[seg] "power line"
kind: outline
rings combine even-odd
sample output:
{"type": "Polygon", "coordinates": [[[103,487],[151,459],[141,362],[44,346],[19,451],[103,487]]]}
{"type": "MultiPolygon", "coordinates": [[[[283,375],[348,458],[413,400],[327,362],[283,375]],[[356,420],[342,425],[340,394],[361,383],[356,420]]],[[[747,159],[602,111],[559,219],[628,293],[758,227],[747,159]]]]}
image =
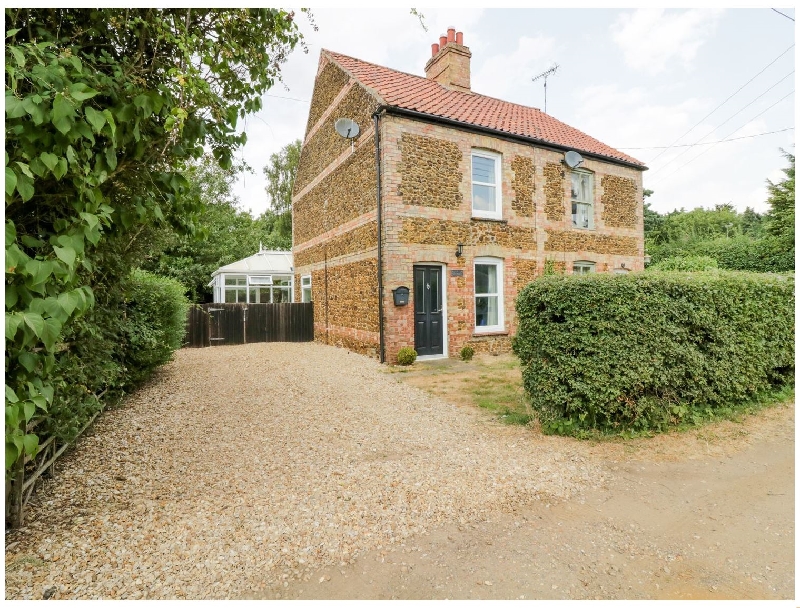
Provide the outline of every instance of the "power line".
{"type": "MultiPolygon", "coordinates": [[[[715,132],[720,128],[758,100],[793,74],[794,74],[794,70],[786,75],[739,110],[717,126],[711,131],[693,143],[698,144],[715,132]]],[[[654,171],[655,174],[661,171],[671,163],[679,158],[689,150],[686,150],[671,159],[654,171]]]]}
{"type": "Polygon", "coordinates": [[[676,169],[670,173],[660,178],[657,178],[656,183],[663,181],[667,177],[672,175],[684,167],[698,159],[701,156],[710,150],[718,143],[729,141],[729,138],[737,132],[754,121],[775,106],[796,92],[793,89],[792,91],[761,112],[746,123],[738,128],[730,134],[725,139],[721,140],[705,150],[676,169]]]}
{"type": "Polygon", "coordinates": [[[790,127],[784,129],[735,138],[728,138],[711,142],[678,145],[672,146],[659,146],[637,147],[625,147],[615,146],[616,149],[623,150],[663,149],[662,148],[674,147],[678,148],[683,147],[690,147],[712,145],[719,143],[724,143],[732,141],[757,137],[771,134],[780,133],[791,130],[794,130],[794,127],[790,127]]]}
{"type": "Polygon", "coordinates": [[[707,115],[682,135],[676,139],[673,143],[662,152],[657,155],[651,162],[652,163],[671,147],[692,131],[731,99],[761,74],[796,45],[792,44],[759,72],[738,89],[715,108],[707,115]]]}
{"type": "Polygon", "coordinates": [[[781,12],[774,8],[772,8],[773,11],[791,20],[792,20],[794,23],[795,19],[781,12]]]}
{"type": "Polygon", "coordinates": [[[301,99],[290,97],[281,96],[272,94],[265,94],[265,96],[283,99],[292,100],[305,103],[310,103],[310,101],[308,100],[301,99]]]}

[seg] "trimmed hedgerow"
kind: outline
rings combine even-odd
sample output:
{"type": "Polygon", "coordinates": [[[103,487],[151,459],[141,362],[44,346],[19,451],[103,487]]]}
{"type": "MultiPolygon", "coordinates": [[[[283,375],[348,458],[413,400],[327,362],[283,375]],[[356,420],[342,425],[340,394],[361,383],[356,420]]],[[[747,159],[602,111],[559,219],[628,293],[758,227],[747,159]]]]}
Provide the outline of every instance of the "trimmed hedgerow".
{"type": "Polygon", "coordinates": [[[708,256],[688,255],[686,256],[678,256],[670,257],[648,267],[648,270],[669,271],[680,271],[684,272],[718,270],[718,262],[713,258],[708,256]]]}
{"type": "Polygon", "coordinates": [[[794,270],[795,248],[788,249],[782,241],[774,237],[766,237],[756,240],[744,236],[733,238],[722,238],[711,241],[699,241],[687,244],[676,243],[648,246],[648,251],[651,255],[653,265],[676,256],[705,256],[715,259],[720,269],[736,271],[767,272],[789,272],[794,270]]]}
{"type": "Polygon", "coordinates": [[[169,361],[173,352],[181,347],[186,330],[185,326],[189,303],[184,294],[185,287],[177,281],[136,269],[132,274],[130,285],[127,295],[127,317],[125,327],[127,346],[124,359],[129,376],[129,382],[134,385],[144,379],[157,367],[169,361]]]}
{"type": "Polygon", "coordinates": [[[794,380],[794,277],[718,271],[713,273],[660,272],[625,275],[547,276],[534,281],[521,292],[516,303],[519,327],[512,346],[523,365],[523,384],[545,432],[579,435],[589,431],[614,432],[664,430],[670,426],[700,420],[794,380]]]}

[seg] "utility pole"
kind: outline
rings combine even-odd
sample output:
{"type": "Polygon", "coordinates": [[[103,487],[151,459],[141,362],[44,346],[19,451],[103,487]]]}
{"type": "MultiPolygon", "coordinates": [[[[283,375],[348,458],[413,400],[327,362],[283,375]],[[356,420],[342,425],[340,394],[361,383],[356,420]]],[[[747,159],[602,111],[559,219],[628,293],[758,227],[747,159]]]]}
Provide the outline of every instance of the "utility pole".
{"type": "Polygon", "coordinates": [[[536,81],[543,78],[544,80],[544,112],[546,113],[547,108],[546,103],[546,97],[547,77],[554,74],[560,66],[554,62],[553,66],[544,72],[532,78],[532,82],[536,81]]]}

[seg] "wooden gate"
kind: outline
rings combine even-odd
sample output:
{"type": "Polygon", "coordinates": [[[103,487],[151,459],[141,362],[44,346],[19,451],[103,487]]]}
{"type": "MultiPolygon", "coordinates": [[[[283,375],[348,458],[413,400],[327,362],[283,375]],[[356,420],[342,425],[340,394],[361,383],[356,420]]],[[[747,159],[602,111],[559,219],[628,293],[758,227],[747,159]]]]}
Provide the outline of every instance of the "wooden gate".
{"type": "Polygon", "coordinates": [[[195,305],[190,310],[187,320],[187,328],[184,346],[201,347],[258,342],[298,342],[313,341],[313,303],[247,304],[218,304],[195,305]]]}

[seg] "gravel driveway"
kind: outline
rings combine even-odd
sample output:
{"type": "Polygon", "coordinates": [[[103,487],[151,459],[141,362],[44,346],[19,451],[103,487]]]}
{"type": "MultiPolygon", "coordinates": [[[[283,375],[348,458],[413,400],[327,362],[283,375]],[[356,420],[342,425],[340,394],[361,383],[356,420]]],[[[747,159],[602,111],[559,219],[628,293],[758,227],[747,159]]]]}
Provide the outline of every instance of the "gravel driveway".
{"type": "Polygon", "coordinates": [[[567,448],[559,451],[524,429],[500,426],[474,410],[453,406],[385,374],[377,362],[341,349],[313,344],[257,344],[179,351],[150,384],[129,398],[124,408],[103,415],[92,433],[59,466],[60,472],[39,491],[25,529],[6,536],[6,599],[41,598],[46,590],[56,598],[174,598],[211,599],[251,597],[307,578],[321,568],[352,562],[370,550],[404,547],[407,538],[447,524],[467,524],[539,499],[563,499],[602,483],[601,469],[567,448]]]}

